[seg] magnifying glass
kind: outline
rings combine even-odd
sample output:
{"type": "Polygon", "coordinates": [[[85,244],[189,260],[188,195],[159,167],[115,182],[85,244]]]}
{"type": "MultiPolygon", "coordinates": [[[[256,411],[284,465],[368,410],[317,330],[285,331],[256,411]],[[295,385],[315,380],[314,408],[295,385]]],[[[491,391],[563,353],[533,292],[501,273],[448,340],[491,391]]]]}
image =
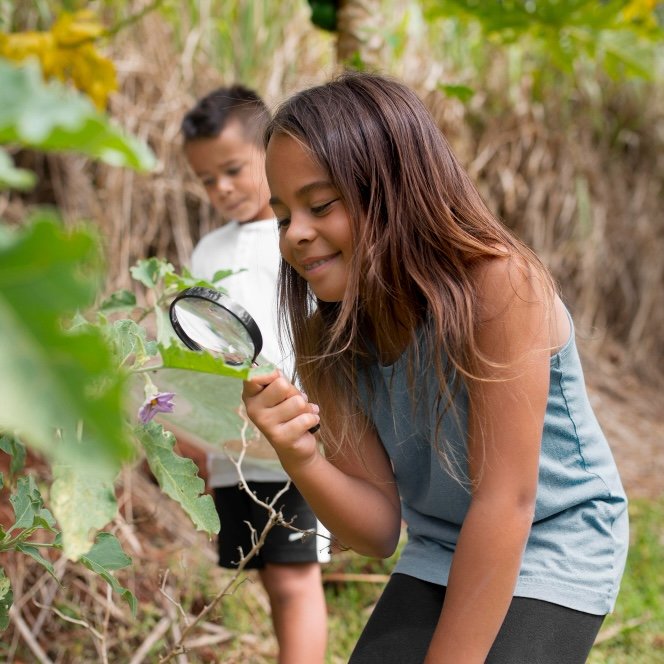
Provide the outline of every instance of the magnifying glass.
{"type": "MultiPolygon", "coordinates": [[[[223,293],[207,287],[191,287],[180,292],[171,303],[169,311],[170,320],[174,330],[185,346],[194,351],[206,351],[216,357],[220,358],[229,366],[247,366],[256,365],[256,360],[263,346],[262,334],[256,322],[246,310],[223,293]]],[[[308,430],[313,433],[319,430],[320,424],[308,430]]]]}

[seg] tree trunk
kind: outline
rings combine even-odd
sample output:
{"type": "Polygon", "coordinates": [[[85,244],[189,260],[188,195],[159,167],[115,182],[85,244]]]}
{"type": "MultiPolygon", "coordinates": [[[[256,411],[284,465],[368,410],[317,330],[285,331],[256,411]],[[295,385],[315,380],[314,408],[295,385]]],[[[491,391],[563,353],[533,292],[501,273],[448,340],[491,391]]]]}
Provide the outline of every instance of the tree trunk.
{"type": "Polygon", "coordinates": [[[374,69],[380,66],[384,40],[380,27],[381,4],[380,0],[341,0],[337,16],[337,59],[339,63],[349,68],[374,69]]]}

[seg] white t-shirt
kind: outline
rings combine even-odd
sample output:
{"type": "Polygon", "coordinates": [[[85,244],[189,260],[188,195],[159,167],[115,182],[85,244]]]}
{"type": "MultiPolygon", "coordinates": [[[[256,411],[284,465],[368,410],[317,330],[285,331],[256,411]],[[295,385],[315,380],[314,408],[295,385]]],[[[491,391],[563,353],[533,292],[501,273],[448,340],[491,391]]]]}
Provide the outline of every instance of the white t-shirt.
{"type": "MultiPolygon", "coordinates": [[[[242,224],[232,221],[204,236],[195,247],[191,259],[191,271],[193,275],[211,281],[216,272],[227,269],[241,271],[222,280],[217,284],[227,291],[228,295],[248,312],[259,326],[263,339],[263,347],[258,362],[267,360],[278,366],[290,377],[292,369],[292,353],[286,355],[279,349],[277,314],[277,285],[278,271],[281,258],[278,245],[278,234],[275,218],[242,224]]],[[[272,453],[274,463],[261,462],[251,458],[251,448],[244,458],[242,468],[245,479],[251,481],[285,481],[287,476],[272,453]]],[[[224,452],[209,455],[208,461],[209,481],[210,486],[231,486],[238,482],[237,471],[224,452]]]]}

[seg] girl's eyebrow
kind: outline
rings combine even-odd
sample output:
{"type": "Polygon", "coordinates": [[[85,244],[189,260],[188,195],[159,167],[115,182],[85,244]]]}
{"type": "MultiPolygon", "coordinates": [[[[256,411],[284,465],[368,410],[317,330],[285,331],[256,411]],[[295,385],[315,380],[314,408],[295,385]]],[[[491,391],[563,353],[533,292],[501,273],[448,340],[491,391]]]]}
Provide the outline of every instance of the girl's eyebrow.
{"type": "MultiPolygon", "coordinates": [[[[301,198],[315,190],[333,188],[333,185],[328,181],[323,180],[311,182],[305,185],[296,191],[294,195],[298,198],[301,198]]],[[[272,196],[269,201],[270,205],[281,204],[280,198],[272,196]]]]}

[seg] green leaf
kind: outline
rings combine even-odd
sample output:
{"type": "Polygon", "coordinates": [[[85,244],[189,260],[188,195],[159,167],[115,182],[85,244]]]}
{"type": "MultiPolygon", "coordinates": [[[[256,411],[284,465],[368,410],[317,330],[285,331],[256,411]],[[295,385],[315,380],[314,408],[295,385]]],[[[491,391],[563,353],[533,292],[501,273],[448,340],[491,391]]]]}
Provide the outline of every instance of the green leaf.
{"type": "Polygon", "coordinates": [[[88,470],[84,472],[70,466],[56,465],[53,470],[54,478],[50,494],[50,504],[62,530],[63,551],[69,560],[77,560],[92,548],[95,533],[109,523],[117,514],[117,504],[112,483],[88,470]]]}
{"type": "Polygon", "coordinates": [[[123,289],[114,292],[100,304],[100,311],[107,313],[115,311],[121,311],[131,309],[136,306],[136,297],[133,292],[123,289]]]}
{"type": "Polygon", "coordinates": [[[113,348],[118,366],[125,364],[129,358],[134,358],[130,368],[137,368],[143,366],[149,359],[157,354],[158,347],[156,342],[148,340],[146,330],[131,319],[116,320],[112,325],[103,328],[106,336],[113,348]]]}
{"type": "Polygon", "coordinates": [[[10,462],[10,466],[9,470],[11,475],[14,475],[21,470],[22,470],[25,464],[26,452],[25,447],[20,440],[13,436],[3,435],[0,438],[0,450],[8,454],[12,457],[10,462]]]}
{"type": "Polygon", "coordinates": [[[82,557],[82,561],[102,567],[108,570],[116,570],[126,568],[132,563],[132,559],[124,552],[118,540],[112,533],[102,532],[97,535],[93,547],[82,557]]]}
{"type": "Polygon", "coordinates": [[[122,166],[144,171],[154,169],[157,159],[147,145],[128,135],[113,125],[107,116],[99,112],[85,96],[67,88],[58,81],[44,82],[38,66],[34,61],[18,66],[0,58],[0,88],[5,93],[0,108],[0,144],[16,144],[48,151],[74,151],[98,159],[114,166],[122,166]]]}
{"type": "Polygon", "coordinates": [[[155,288],[164,278],[167,274],[170,275],[174,273],[174,269],[173,265],[165,261],[152,257],[152,258],[141,260],[134,266],[130,268],[130,272],[133,278],[149,288],[155,288]]]}
{"type": "Polygon", "coordinates": [[[472,98],[475,93],[473,89],[467,86],[458,84],[439,84],[438,87],[447,97],[456,98],[466,104],[472,98]]]}
{"type": "Polygon", "coordinates": [[[136,433],[144,448],[149,466],[163,491],[174,500],[179,503],[192,520],[197,529],[210,533],[217,533],[220,527],[219,518],[212,497],[204,493],[205,483],[197,474],[196,464],[190,459],[176,455],[174,451],[175,438],[172,433],[165,431],[161,425],[151,421],[145,426],[137,427],[136,433]]]}
{"type": "Polygon", "coordinates": [[[155,315],[157,331],[158,350],[161,352],[161,347],[169,347],[172,345],[177,345],[179,342],[170,320],[169,313],[160,307],[155,307],[154,311],[155,315]]]}
{"type": "Polygon", "coordinates": [[[28,170],[14,167],[12,160],[5,150],[0,149],[0,190],[8,188],[23,190],[29,190],[33,188],[36,182],[36,177],[34,173],[28,170]]]}
{"type": "Polygon", "coordinates": [[[189,350],[174,342],[167,347],[160,344],[159,348],[164,368],[174,368],[226,376],[246,381],[250,373],[251,367],[250,363],[235,367],[227,365],[221,358],[217,358],[206,352],[189,350]]]}
{"type": "MultiPolygon", "coordinates": [[[[236,271],[230,270],[219,270],[215,272],[212,278],[212,282],[215,284],[233,274],[234,274],[246,271],[244,269],[236,271]]],[[[215,286],[218,290],[225,291],[225,289],[218,287],[220,286],[215,286]]]]}
{"type": "Polygon", "coordinates": [[[197,286],[211,288],[226,293],[225,289],[216,283],[222,280],[233,274],[244,271],[245,270],[218,270],[213,276],[212,282],[192,276],[188,269],[184,267],[181,275],[174,272],[164,274],[164,284],[171,292],[177,292],[188,288],[197,286]]]}
{"type": "Polygon", "coordinates": [[[52,460],[106,470],[109,476],[114,476],[121,461],[129,459],[133,450],[125,428],[122,399],[125,376],[118,371],[110,349],[99,329],[80,327],[65,332],[62,321],[93,302],[99,278],[99,246],[96,237],[86,229],[64,230],[53,213],[42,210],[20,230],[0,236],[0,324],[0,429],[17,431],[24,441],[46,453],[52,460]]]}
{"type": "Polygon", "coordinates": [[[15,521],[10,530],[43,528],[54,532],[55,520],[49,511],[43,507],[43,500],[32,475],[18,477],[16,493],[10,496],[10,500],[15,514],[15,521]]]}
{"type": "Polygon", "coordinates": [[[88,553],[83,555],[79,560],[84,566],[100,576],[112,587],[113,591],[119,594],[129,605],[135,616],[137,608],[137,599],[130,590],[122,586],[111,573],[112,570],[121,569],[131,564],[131,558],[124,553],[116,537],[109,533],[102,532],[98,534],[95,543],[88,553]]]}
{"type": "Polygon", "coordinates": [[[0,631],[4,631],[9,626],[9,610],[13,602],[13,594],[10,581],[6,576],[4,570],[0,567],[0,631]]]}
{"type": "Polygon", "coordinates": [[[18,543],[15,549],[30,557],[47,570],[52,577],[60,584],[59,580],[56,575],[54,567],[50,561],[43,557],[41,553],[37,547],[29,543],[18,543]]]}

